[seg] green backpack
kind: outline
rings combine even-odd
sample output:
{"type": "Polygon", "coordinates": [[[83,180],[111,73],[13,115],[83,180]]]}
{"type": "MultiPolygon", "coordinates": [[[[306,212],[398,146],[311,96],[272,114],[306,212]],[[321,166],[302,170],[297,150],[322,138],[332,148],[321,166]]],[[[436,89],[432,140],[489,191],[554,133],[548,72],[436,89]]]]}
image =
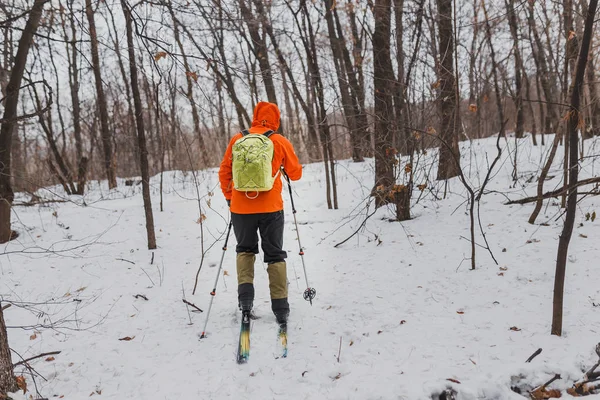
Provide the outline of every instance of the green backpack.
{"type": "Polygon", "coordinates": [[[234,186],[235,190],[246,192],[246,196],[250,198],[256,198],[260,192],[267,191],[272,189],[279,172],[274,177],[272,174],[272,162],[274,155],[274,147],[270,137],[274,133],[271,129],[263,134],[252,134],[244,130],[240,139],[236,140],[232,148],[232,169],[234,186]],[[255,197],[249,197],[247,192],[257,192],[255,197]]]}

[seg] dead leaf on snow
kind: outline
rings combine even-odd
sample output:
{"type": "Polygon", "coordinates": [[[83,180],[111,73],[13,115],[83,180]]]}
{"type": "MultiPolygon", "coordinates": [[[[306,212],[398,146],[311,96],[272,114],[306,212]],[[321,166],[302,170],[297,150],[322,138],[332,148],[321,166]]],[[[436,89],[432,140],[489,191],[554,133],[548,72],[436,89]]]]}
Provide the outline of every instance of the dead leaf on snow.
{"type": "Polygon", "coordinates": [[[45,361],[50,362],[55,360],[55,357],[51,357],[53,356],[46,358],[45,361]]]}
{"type": "Polygon", "coordinates": [[[511,329],[509,330],[514,331],[521,331],[521,329],[515,326],[513,326],[509,328],[511,329]]]}
{"type": "Polygon", "coordinates": [[[135,337],[136,336],[131,337],[127,336],[119,339],[121,341],[130,341],[134,339],[135,337]]]}
{"type": "Polygon", "coordinates": [[[447,378],[447,380],[454,383],[461,384],[461,382],[455,379],[451,378],[447,378]]]}
{"type": "Polygon", "coordinates": [[[23,390],[24,395],[27,391],[27,384],[24,376],[21,375],[21,376],[16,377],[17,385],[19,389],[23,390]]]}
{"type": "Polygon", "coordinates": [[[561,398],[562,394],[561,394],[560,390],[554,389],[548,390],[544,387],[543,386],[536,389],[532,392],[530,394],[532,400],[544,400],[554,398],[561,398]]]}

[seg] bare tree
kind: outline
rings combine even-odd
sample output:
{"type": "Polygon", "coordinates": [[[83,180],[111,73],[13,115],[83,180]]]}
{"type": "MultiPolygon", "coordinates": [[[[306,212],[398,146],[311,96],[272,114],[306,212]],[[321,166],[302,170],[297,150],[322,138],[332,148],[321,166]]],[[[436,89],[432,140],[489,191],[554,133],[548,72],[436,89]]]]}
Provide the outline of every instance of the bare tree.
{"type": "Polygon", "coordinates": [[[392,145],[394,133],[394,127],[392,122],[394,118],[393,97],[395,89],[395,79],[392,66],[390,51],[391,29],[391,19],[392,9],[391,0],[377,0],[373,8],[375,23],[373,38],[374,103],[375,133],[375,185],[373,191],[377,208],[391,202],[393,198],[393,189],[395,182],[394,167],[396,153],[392,145]]]}
{"type": "Polygon", "coordinates": [[[519,42],[519,28],[517,16],[515,9],[515,0],[506,0],[506,5],[508,12],[508,20],[513,42],[513,50],[515,62],[514,70],[515,72],[515,88],[514,99],[516,110],[515,137],[518,139],[523,137],[524,133],[524,118],[523,95],[523,69],[524,71],[519,42]]]}
{"type": "Polygon", "coordinates": [[[49,0],[35,0],[19,42],[17,51],[7,85],[3,90],[6,94],[4,100],[4,113],[0,123],[0,243],[8,242],[16,235],[11,228],[11,208],[14,197],[11,181],[11,151],[13,139],[13,133],[18,119],[17,112],[19,96],[21,89],[21,85],[31,45],[42,15],[43,7],[49,0]]]}
{"type": "Polygon", "coordinates": [[[148,159],[148,152],[146,144],[142,102],[139,87],[138,72],[136,63],[134,42],[133,39],[133,21],[130,8],[125,0],[121,0],[121,4],[125,18],[126,24],[128,50],[130,73],[130,79],[134,103],[138,141],[140,152],[140,164],[141,168],[143,196],[147,233],[148,249],[156,249],[156,242],[150,190],[148,159]]]}
{"type": "Polygon", "coordinates": [[[460,154],[458,144],[459,120],[456,76],[454,70],[454,61],[455,53],[452,10],[452,0],[436,0],[438,14],[439,54],[440,59],[437,65],[438,71],[439,94],[438,98],[441,116],[440,131],[440,139],[451,146],[439,145],[439,161],[437,179],[443,180],[458,176],[460,167],[460,154]]]}
{"type": "Polygon", "coordinates": [[[3,312],[3,305],[0,301],[0,396],[9,392],[13,392],[17,390],[16,380],[14,374],[10,348],[8,343],[7,330],[3,312]]]}
{"type": "Polygon", "coordinates": [[[580,106],[586,66],[587,64],[598,0],[590,0],[578,59],[571,89],[571,100],[568,114],[567,131],[569,143],[569,158],[568,162],[569,170],[568,183],[564,184],[568,189],[567,211],[562,232],[559,238],[554,289],[553,308],[551,333],[558,336],[562,336],[563,316],[563,300],[567,258],[569,245],[574,225],[577,205],[579,164],[578,153],[579,130],[583,127],[580,106]]]}
{"type": "Polygon", "coordinates": [[[101,69],[95,20],[95,12],[91,0],[86,0],[86,15],[88,20],[91,43],[92,63],[92,67],[94,74],[98,106],[99,110],[102,142],[104,153],[104,166],[108,183],[110,189],[117,187],[115,162],[113,154],[112,141],[109,125],[109,118],[107,102],[104,90],[101,69]]]}

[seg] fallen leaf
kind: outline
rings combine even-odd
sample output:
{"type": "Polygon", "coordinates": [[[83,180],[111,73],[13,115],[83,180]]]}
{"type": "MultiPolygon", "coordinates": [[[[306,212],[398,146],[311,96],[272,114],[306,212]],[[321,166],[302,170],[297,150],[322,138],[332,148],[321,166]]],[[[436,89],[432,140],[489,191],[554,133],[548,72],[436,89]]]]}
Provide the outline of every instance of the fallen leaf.
{"type": "Polygon", "coordinates": [[[400,323],[402,325],[406,323],[406,320],[401,320],[400,323]]]}
{"type": "Polygon", "coordinates": [[[555,389],[547,390],[545,387],[541,386],[530,393],[531,399],[536,400],[544,400],[554,398],[560,398],[562,395],[560,391],[560,390],[555,389]]]}
{"type": "Polygon", "coordinates": [[[30,336],[30,340],[35,340],[37,337],[37,333],[35,333],[30,336]]]}
{"type": "Polygon", "coordinates": [[[421,191],[424,191],[422,190],[426,189],[427,185],[425,184],[420,184],[416,186],[418,187],[417,188],[421,191]]]}
{"type": "Polygon", "coordinates": [[[349,344],[349,346],[352,346],[354,343],[352,339],[349,344]]]}
{"type": "Polygon", "coordinates": [[[224,270],[223,273],[224,276],[229,276],[229,274],[227,270],[224,270]]]}
{"type": "Polygon", "coordinates": [[[304,377],[304,375],[309,371],[303,371],[302,373],[302,377],[304,377]]]}
{"type": "Polygon", "coordinates": [[[339,373],[333,378],[336,380],[340,379],[341,377],[341,373],[339,373]]]}
{"type": "Polygon", "coordinates": [[[72,362],[67,365],[70,367],[74,365],[75,364],[72,362]]]}
{"type": "Polygon", "coordinates": [[[501,272],[496,275],[500,276],[504,276],[504,274],[505,273],[501,272]]]}
{"type": "Polygon", "coordinates": [[[588,238],[588,236],[584,234],[579,234],[580,237],[584,238],[588,238]]]}
{"type": "Polygon", "coordinates": [[[514,331],[521,331],[521,329],[515,326],[509,328],[511,329],[509,330],[514,331]]]}
{"type": "Polygon", "coordinates": [[[253,372],[249,374],[249,376],[254,377],[255,376],[255,372],[253,372]]]}
{"type": "Polygon", "coordinates": [[[50,362],[55,360],[55,357],[51,357],[53,356],[46,358],[45,361],[50,362]]]}
{"type": "Polygon", "coordinates": [[[474,360],[470,359],[469,359],[474,365],[478,365],[477,364],[474,360]]]}
{"type": "Polygon", "coordinates": [[[80,292],[84,291],[87,287],[82,287],[78,289],[77,288],[76,292],[80,292]]]}
{"type": "Polygon", "coordinates": [[[332,308],[331,304],[330,306],[328,306],[326,310],[330,310],[332,308]]]}
{"type": "Polygon", "coordinates": [[[451,378],[449,378],[445,379],[454,383],[461,384],[461,382],[455,379],[451,378]]]}
{"type": "Polygon", "coordinates": [[[119,339],[121,341],[130,341],[134,339],[135,337],[136,336],[131,337],[127,336],[119,339]]]}
{"type": "Polygon", "coordinates": [[[17,385],[19,389],[23,390],[23,394],[25,394],[27,391],[27,384],[24,376],[21,375],[21,376],[16,377],[17,385]]]}
{"type": "Polygon", "coordinates": [[[376,333],[379,334],[380,334],[384,331],[380,330],[376,333]]]}
{"type": "Polygon", "coordinates": [[[591,217],[591,221],[594,222],[596,218],[596,212],[594,212],[596,211],[592,212],[591,217]]]}
{"type": "Polygon", "coordinates": [[[509,269],[506,267],[500,267],[499,269],[502,271],[506,271],[509,269]]]}
{"type": "Polygon", "coordinates": [[[457,314],[463,315],[465,312],[463,310],[459,310],[458,309],[457,314]]]}

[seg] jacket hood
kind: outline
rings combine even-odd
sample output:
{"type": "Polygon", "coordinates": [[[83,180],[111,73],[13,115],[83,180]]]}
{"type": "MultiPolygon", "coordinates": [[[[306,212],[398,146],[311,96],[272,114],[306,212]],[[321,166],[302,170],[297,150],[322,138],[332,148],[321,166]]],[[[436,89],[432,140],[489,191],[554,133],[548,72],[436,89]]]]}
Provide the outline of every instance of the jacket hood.
{"type": "Polygon", "coordinates": [[[259,102],[256,106],[254,110],[253,120],[252,127],[264,127],[274,131],[278,131],[280,124],[280,111],[277,105],[273,103],[265,102],[259,102]]]}

